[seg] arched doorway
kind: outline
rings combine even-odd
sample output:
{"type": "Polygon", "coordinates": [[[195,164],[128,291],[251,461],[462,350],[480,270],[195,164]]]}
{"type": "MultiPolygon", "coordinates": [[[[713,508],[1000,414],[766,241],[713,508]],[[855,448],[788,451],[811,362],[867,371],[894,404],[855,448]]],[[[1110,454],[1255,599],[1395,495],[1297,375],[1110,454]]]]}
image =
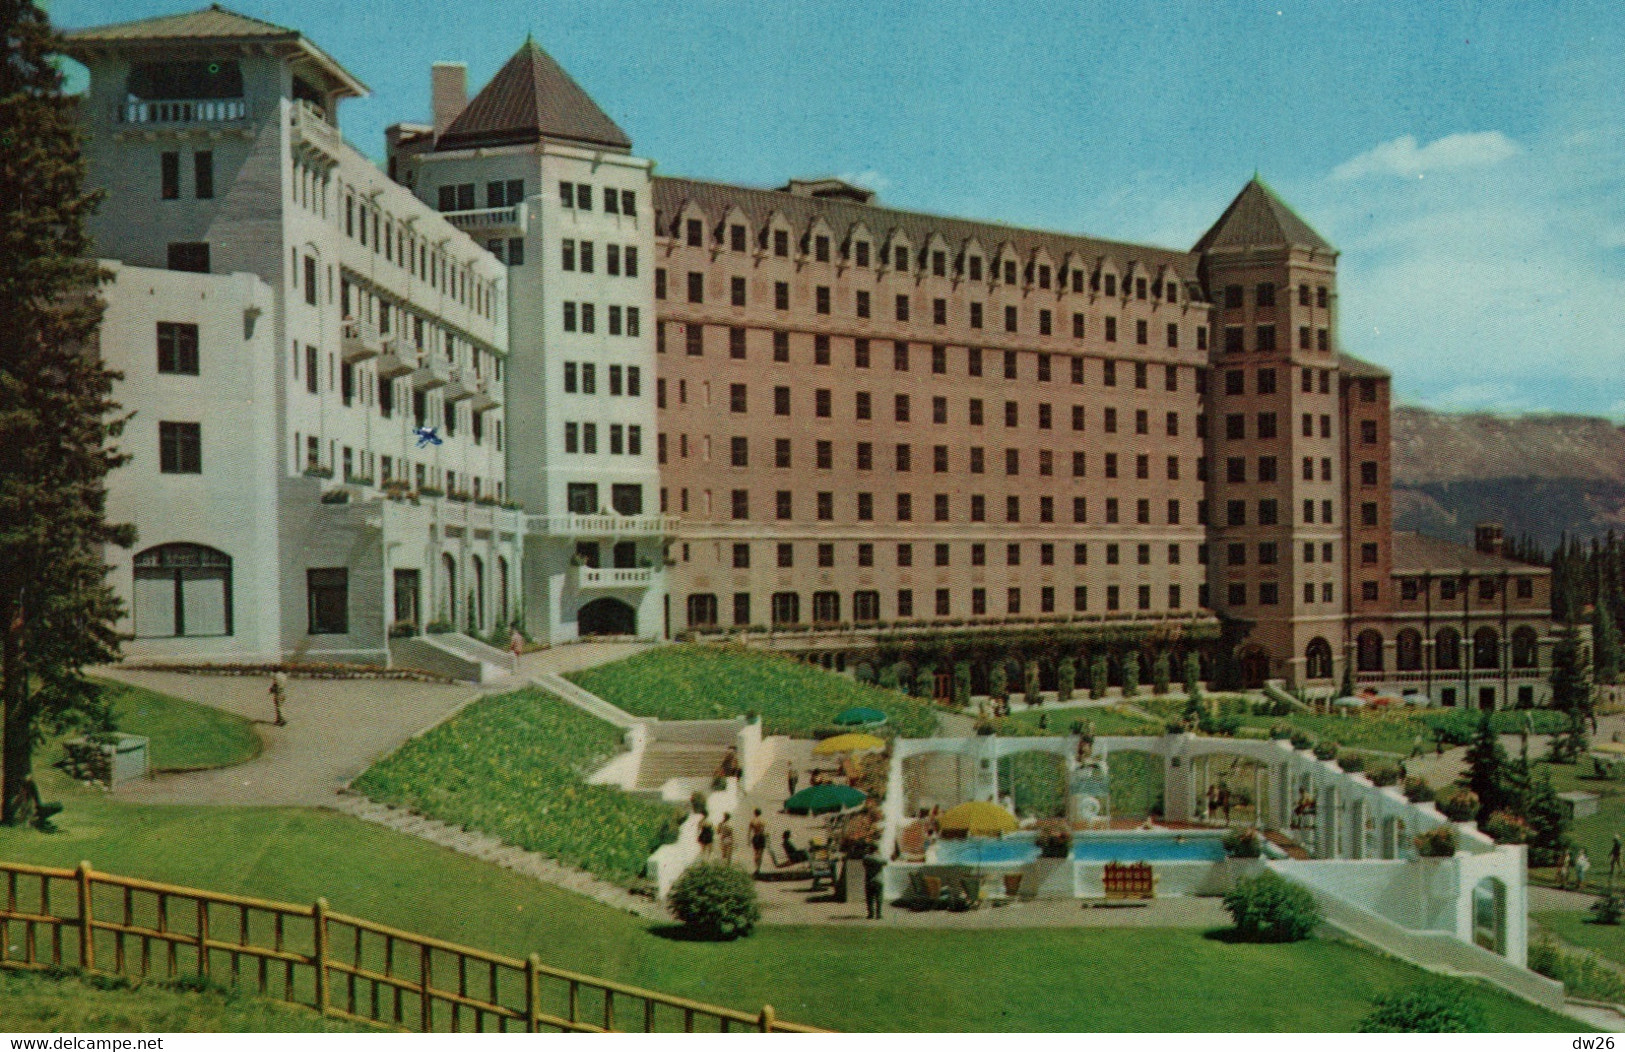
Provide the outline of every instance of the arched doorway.
{"type": "Polygon", "coordinates": [[[171,543],[148,548],[134,558],[134,588],[133,603],[134,633],[137,638],[160,638],[226,636],[233,635],[232,560],[229,555],[211,547],[187,543],[171,543]]]}
{"type": "Polygon", "coordinates": [[[1382,672],[1384,667],[1383,640],[1381,634],[1374,630],[1368,629],[1359,634],[1356,641],[1356,667],[1358,672],[1382,672]]]}
{"type": "Polygon", "coordinates": [[[1399,632],[1396,641],[1396,668],[1401,671],[1419,671],[1423,665],[1423,647],[1421,633],[1414,629],[1408,628],[1399,632]]]}
{"type": "Polygon", "coordinates": [[[1478,670],[1496,670],[1500,664],[1500,655],[1499,636],[1495,629],[1487,626],[1478,629],[1473,635],[1473,669],[1478,670]]]}
{"type": "Polygon", "coordinates": [[[1472,893],[1473,939],[1476,944],[1494,953],[1506,955],[1506,886],[1496,877],[1486,877],[1478,882],[1472,893]]]}
{"type": "Polygon", "coordinates": [[[1307,679],[1330,679],[1333,675],[1333,656],[1331,647],[1328,641],[1322,637],[1316,637],[1307,645],[1305,659],[1305,674],[1307,679]]]}
{"type": "Polygon", "coordinates": [[[578,615],[578,634],[582,636],[621,635],[636,635],[636,614],[632,607],[623,601],[609,597],[603,597],[588,603],[582,607],[578,615]]]}
{"type": "Polygon", "coordinates": [[[1256,690],[1263,687],[1269,675],[1270,662],[1267,653],[1260,647],[1253,646],[1246,649],[1241,656],[1241,671],[1244,688],[1256,690]]]}

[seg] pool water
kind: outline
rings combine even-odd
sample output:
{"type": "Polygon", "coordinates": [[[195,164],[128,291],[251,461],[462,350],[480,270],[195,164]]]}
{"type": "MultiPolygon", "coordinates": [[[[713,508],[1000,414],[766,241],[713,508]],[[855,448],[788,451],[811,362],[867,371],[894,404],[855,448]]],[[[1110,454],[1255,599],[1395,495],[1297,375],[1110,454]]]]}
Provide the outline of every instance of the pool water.
{"type": "MultiPolygon", "coordinates": [[[[1162,862],[1185,861],[1215,862],[1224,859],[1225,853],[1220,837],[1212,835],[1138,834],[1095,836],[1081,834],[1074,838],[1071,857],[1078,862],[1162,862]]],[[[938,864],[978,865],[1023,865],[1036,860],[1040,852],[1031,837],[1016,835],[999,839],[977,838],[940,842],[934,847],[938,864]]]]}

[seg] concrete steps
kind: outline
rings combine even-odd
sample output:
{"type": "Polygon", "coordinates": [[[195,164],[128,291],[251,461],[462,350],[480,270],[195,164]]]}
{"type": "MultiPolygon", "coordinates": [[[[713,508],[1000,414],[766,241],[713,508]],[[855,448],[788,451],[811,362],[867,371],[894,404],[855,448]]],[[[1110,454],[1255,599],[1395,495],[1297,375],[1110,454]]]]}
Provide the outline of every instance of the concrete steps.
{"type": "Polygon", "coordinates": [[[636,780],[636,789],[640,791],[657,791],[668,781],[675,778],[710,780],[721,764],[725,754],[725,747],[704,743],[687,744],[655,741],[646,746],[636,780]]]}

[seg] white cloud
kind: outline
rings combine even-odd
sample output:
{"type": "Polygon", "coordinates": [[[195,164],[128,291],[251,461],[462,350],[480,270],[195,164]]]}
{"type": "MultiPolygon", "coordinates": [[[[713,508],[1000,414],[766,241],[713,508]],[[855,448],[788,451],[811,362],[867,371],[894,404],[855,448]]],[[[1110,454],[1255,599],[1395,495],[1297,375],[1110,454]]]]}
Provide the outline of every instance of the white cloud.
{"type": "Polygon", "coordinates": [[[1419,177],[1429,172],[1492,166],[1520,153],[1522,147],[1499,131],[1485,132],[1451,134],[1419,147],[1416,137],[1408,135],[1381,144],[1339,165],[1332,173],[1334,179],[1351,180],[1374,175],[1382,176],[1419,177]]]}
{"type": "Polygon", "coordinates": [[[879,195],[893,186],[893,181],[877,170],[869,169],[864,171],[853,173],[849,172],[836,175],[837,179],[872,191],[879,195]]]}

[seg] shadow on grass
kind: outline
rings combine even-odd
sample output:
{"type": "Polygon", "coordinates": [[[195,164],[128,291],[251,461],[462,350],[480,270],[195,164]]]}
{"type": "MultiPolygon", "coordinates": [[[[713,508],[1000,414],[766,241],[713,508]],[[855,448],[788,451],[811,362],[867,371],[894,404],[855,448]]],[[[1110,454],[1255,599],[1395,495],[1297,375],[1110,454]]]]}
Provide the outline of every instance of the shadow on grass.
{"type": "Polygon", "coordinates": [[[1245,938],[1239,930],[1233,927],[1213,929],[1203,932],[1203,939],[1229,944],[1241,944],[1256,941],[1245,938]]]}
{"type": "Polygon", "coordinates": [[[685,925],[678,923],[652,925],[648,930],[654,936],[671,941],[678,942],[705,943],[738,941],[742,936],[720,939],[709,937],[685,925]]]}

